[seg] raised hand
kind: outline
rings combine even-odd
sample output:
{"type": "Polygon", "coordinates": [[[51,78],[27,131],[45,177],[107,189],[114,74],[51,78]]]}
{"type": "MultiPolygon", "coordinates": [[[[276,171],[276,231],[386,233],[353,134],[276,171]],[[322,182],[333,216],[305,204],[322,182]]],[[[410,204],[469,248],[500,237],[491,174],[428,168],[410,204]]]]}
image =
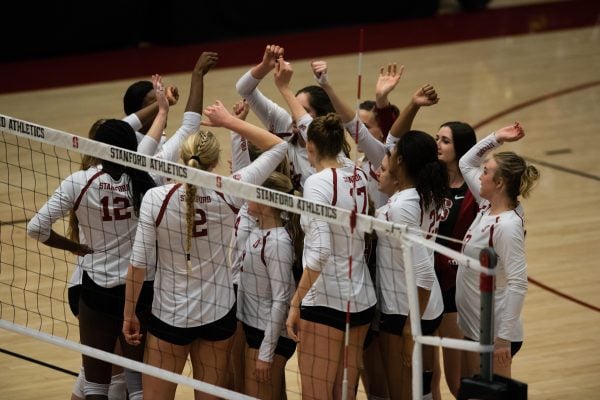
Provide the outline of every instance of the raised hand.
{"type": "Polygon", "coordinates": [[[170,106],[176,105],[179,99],[179,92],[177,87],[175,86],[167,86],[165,92],[170,106]]]}
{"type": "Polygon", "coordinates": [[[152,80],[153,86],[156,96],[157,103],[159,107],[159,110],[168,111],[170,105],[170,101],[169,101],[162,81],[162,77],[158,74],[152,75],[152,80]]]}
{"type": "Polygon", "coordinates": [[[285,61],[283,57],[280,57],[275,68],[274,78],[276,86],[280,88],[289,86],[289,84],[293,75],[293,69],[290,63],[285,61]]]}
{"type": "Polygon", "coordinates": [[[381,99],[386,99],[390,92],[395,88],[401,77],[404,69],[404,65],[402,65],[398,68],[396,63],[388,64],[387,69],[383,66],[381,67],[378,79],[376,83],[376,88],[375,92],[376,100],[381,99]]]}
{"type": "Polygon", "coordinates": [[[328,83],[327,70],[328,69],[327,62],[322,60],[318,60],[316,61],[312,61],[311,64],[311,68],[315,77],[315,78],[320,85],[324,85],[328,83]]]}
{"type": "Polygon", "coordinates": [[[495,136],[496,140],[500,143],[507,142],[513,142],[519,140],[525,136],[525,132],[519,122],[516,122],[513,124],[500,129],[495,132],[495,136]]]}
{"type": "Polygon", "coordinates": [[[194,68],[194,72],[199,73],[203,76],[204,75],[217,64],[218,60],[218,53],[212,52],[203,52],[198,59],[196,64],[194,68]]]}
{"type": "Polygon", "coordinates": [[[233,110],[233,115],[238,118],[242,120],[245,120],[250,110],[250,106],[249,105],[245,99],[241,99],[234,105],[233,110]]]}
{"type": "Polygon", "coordinates": [[[426,84],[418,89],[414,94],[412,100],[416,105],[421,106],[430,106],[438,103],[439,98],[435,89],[431,84],[426,84]]]}
{"type": "Polygon", "coordinates": [[[214,104],[205,108],[204,115],[210,120],[205,122],[206,126],[220,127],[224,127],[231,118],[236,118],[226,109],[221,101],[217,100],[214,104]]]}
{"type": "Polygon", "coordinates": [[[280,46],[276,45],[267,45],[264,52],[263,59],[261,63],[263,67],[269,70],[269,71],[275,68],[277,64],[277,60],[282,57],[283,57],[284,53],[284,48],[280,46]]]}

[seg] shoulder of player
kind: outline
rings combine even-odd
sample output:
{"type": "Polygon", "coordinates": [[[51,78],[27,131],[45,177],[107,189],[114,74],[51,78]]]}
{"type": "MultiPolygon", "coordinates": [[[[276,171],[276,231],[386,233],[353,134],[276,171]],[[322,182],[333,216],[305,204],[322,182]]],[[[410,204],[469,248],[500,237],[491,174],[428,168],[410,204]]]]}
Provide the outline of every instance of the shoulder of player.
{"type": "Polygon", "coordinates": [[[393,195],[394,202],[408,202],[412,201],[412,202],[416,201],[418,204],[420,201],[420,197],[416,189],[414,188],[410,188],[408,189],[402,190],[393,195]]]}
{"type": "Polygon", "coordinates": [[[524,227],[524,223],[523,216],[514,210],[504,212],[497,216],[495,225],[497,230],[501,231],[510,232],[516,232],[523,231],[524,227]]]}

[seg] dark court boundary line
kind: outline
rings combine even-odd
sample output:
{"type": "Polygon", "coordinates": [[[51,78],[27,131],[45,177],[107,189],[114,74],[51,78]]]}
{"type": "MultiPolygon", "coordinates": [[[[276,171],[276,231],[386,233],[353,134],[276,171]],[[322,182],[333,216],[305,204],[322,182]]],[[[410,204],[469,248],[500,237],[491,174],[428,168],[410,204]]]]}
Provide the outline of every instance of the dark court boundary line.
{"type": "Polygon", "coordinates": [[[523,157],[527,160],[533,163],[537,164],[560,171],[586,178],[598,181],[600,181],[600,176],[595,175],[585,172],[565,167],[555,164],[546,162],[538,159],[534,159],[529,157],[523,157]]]}
{"type": "Polygon", "coordinates": [[[600,85],[600,80],[588,82],[553,92],[522,102],[490,116],[472,126],[476,130],[482,126],[487,124],[510,113],[547,100],[567,94],[600,85]]]}
{"type": "Polygon", "coordinates": [[[78,373],[65,369],[61,367],[38,360],[21,354],[17,353],[1,348],[0,347],[0,352],[10,355],[17,358],[47,367],[55,370],[61,372],[77,377],[78,373]]]}
{"type": "MultiPolygon", "coordinates": [[[[600,80],[597,80],[581,84],[537,97],[515,105],[497,113],[479,122],[472,126],[476,130],[494,121],[511,113],[550,99],[600,85],[600,80]]],[[[529,161],[557,170],[590,179],[600,181],[600,176],[595,175],[585,172],[565,167],[555,164],[540,160],[525,157],[523,157],[529,161]]]]}
{"type": "MultiPolygon", "coordinates": [[[[518,104],[495,114],[477,123],[472,127],[476,130],[489,123],[512,112],[525,108],[532,105],[549,99],[600,85],[600,81],[592,81],[540,96],[518,104]]],[[[528,281],[544,290],[545,290],[565,299],[595,311],[600,312],[600,308],[571,296],[549,286],[533,278],[528,277],[528,281]]],[[[564,172],[595,180],[600,181],[600,177],[595,175],[539,160],[524,157],[529,161],[564,172]]]]}
{"type": "Polygon", "coordinates": [[[533,278],[528,277],[528,281],[544,290],[548,291],[558,296],[573,302],[590,309],[594,311],[600,312],[600,308],[571,296],[563,293],[533,278]]]}
{"type": "Polygon", "coordinates": [[[9,225],[15,225],[23,223],[26,223],[30,220],[28,219],[20,219],[22,220],[4,221],[0,221],[0,226],[9,225]]]}

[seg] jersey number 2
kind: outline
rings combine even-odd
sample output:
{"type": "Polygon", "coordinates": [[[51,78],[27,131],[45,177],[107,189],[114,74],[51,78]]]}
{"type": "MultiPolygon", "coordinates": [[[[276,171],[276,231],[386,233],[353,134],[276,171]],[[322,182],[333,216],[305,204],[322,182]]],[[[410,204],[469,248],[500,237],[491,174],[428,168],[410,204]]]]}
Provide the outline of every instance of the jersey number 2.
{"type": "Polygon", "coordinates": [[[201,209],[196,209],[196,215],[200,217],[199,219],[195,219],[194,222],[193,237],[198,237],[207,236],[207,228],[201,229],[200,230],[200,226],[203,225],[207,224],[207,219],[205,211],[201,209]]]}

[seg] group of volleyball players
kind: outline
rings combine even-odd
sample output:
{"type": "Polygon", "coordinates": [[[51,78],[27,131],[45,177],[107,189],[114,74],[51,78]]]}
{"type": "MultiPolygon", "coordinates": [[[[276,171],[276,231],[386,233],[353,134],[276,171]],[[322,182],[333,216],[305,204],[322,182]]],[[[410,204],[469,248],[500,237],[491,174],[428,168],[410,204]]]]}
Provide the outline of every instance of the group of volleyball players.
{"type": "MultiPolygon", "coordinates": [[[[479,341],[479,299],[478,274],[419,243],[412,243],[411,264],[404,266],[401,240],[378,233],[370,234],[307,214],[299,215],[204,187],[172,181],[104,160],[87,160],[79,171],[66,178],[28,225],[28,233],[47,245],[75,253],[81,278],[72,281],[81,291],[69,297],[78,314],[81,343],[181,374],[189,358],[194,378],[263,399],[286,398],[285,365],[296,353],[303,399],[355,398],[361,376],[369,399],[411,399],[412,347],[411,318],[418,318],[423,333],[479,341]],[[420,316],[410,315],[404,267],[411,267],[416,278],[420,316]],[[52,230],[53,222],[70,214],[72,231],[68,237],[52,230]]],[[[496,279],[494,364],[497,372],[510,377],[510,362],[524,341],[520,315],[527,287],[524,241],[523,209],[517,198],[527,196],[539,173],[513,152],[491,152],[503,143],[521,139],[525,134],[519,123],[499,129],[478,143],[470,125],[456,121],[444,122],[435,136],[410,128],[420,107],[435,105],[439,99],[433,85],[420,86],[402,111],[388,101],[404,70],[393,63],[380,69],[373,101],[363,102],[358,112],[336,94],[326,61],[313,61],[310,66],[317,82],[294,93],[290,87],[294,71],[281,46],[267,45],[262,60],[239,78],[235,88],[243,100],[230,111],[220,102],[203,106],[204,75],[217,64],[218,54],[204,51],[195,65],[182,125],[168,141],[163,137],[169,106],[178,102],[178,89],[164,86],[159,75],[150,83],[132,85],[125,97],[140,99],[124,119],[98,120],[89,136],[97,141],[180,163],[212,174],[219,162],[220,143],[209,127],[222,127],[231,131],[231,178],[406,226],[409,233],[435,241],[476,258],[483,247],[493,247],[499,255],[496,279]],[[257,87],[270,73],[286,104],[285,108],[265,96],[257,87]],[[349,139],[355,141],[364,158],[351,161],[349,139]],[[259,118],[262,128],[244,121],[250,110],[259,118]]],[[[118,399],[124,391],[113,390],[116,373],[110,364],[85,355],[76,395],[90,399],[118,399]]],[[[174,399],[177,384],[124,369],[129,399],[174,399]]],[[[443,350],[445,378],[453,395],[457,395],[461,377],[477,373],[477,355],[443,350]]],[[[424,349],[424,396],[441,399],[438,349],[424,349]]],[[[196,398],[219,398],[217,394],[195,392],[196,398]]]]}

